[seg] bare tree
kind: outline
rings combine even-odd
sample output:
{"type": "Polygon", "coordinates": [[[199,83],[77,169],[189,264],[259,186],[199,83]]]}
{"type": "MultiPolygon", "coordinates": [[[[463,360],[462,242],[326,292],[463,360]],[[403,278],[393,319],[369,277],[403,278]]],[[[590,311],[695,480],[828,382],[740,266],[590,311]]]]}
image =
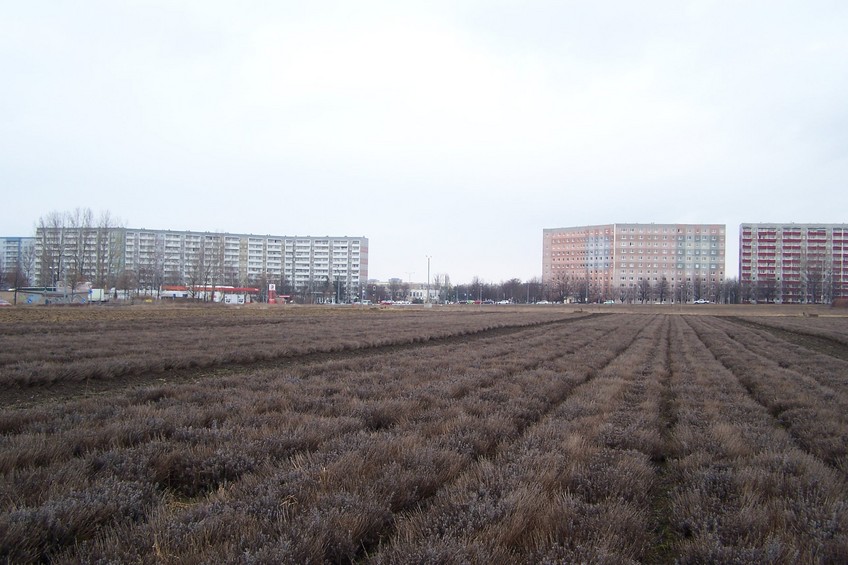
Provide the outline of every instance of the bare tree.
{"type": "Polygon", "coordinates": [[[482,298],[483,282],[479,277],[475,276],[472,280],[470,289],[471,297],[474,300],[480,301],[482,298]]]}
{"type": "Polygon", "coordinates": [[[658,282],[656,286],[656,291],[655,293],[660,303],[664,303],[668,299],[669,295],[669,283],[666,277],[663,276],[658,282]]]}
{"type": "Polygon", "coordinates": [[[718,303],[722,301],[721,290],[721,286],[718,282],[710,281],[707,291],[707,296],[710,301],[714,303],[718,303]]]}
{"type": "MultiPolygon", "coordinates": [[[[432,285],[432,289],[437,297],[437,302],[443,302],[442,292],[442,288],[441,275],[437,274],[433,276],[432,285]]],[[[427,296],[426,302],[430,302],[430,296],[427,296]]]]}
{"type": "Polygon", "coordinates": [[[830,263],[824,252],[817,248],[812,247],[802,252],[801,263],[801,271],[804,293],[806,302],[811,303],[818,303],[827,301],[826,291],[830,277],[830,263]]]}
{"type": "Polygon", "coordinates": [[[643,304],[646,302],[650,302],[652,297],[652,288],[650,282],[647,278],[643,278],[638,281],[637,290],[638,300],[643,304]]]}
{"type": "Polygon", "coordinates": [[[692,285],[693,299],[696,300],[703,298],[703,279],[699,276],[695,276],[692,285]]]}
{"type": "Polygon", "coordinates": [[[200,236],[191,240],[192,247],[187,248],[187,257],[190,255],[191,261],[187,266],[187,286],[189,286],[189,296],[195,299],[201,296],[204,301],[209,299],[207,288],[209,285],[213,270],[214,260],[212,253],[208,252],[208,248],[206,244],[205,237],[200,236]]]}
{"type": "Polygon", "coordinates": [[[388,282],[389,300],[398,300],[400,296],[401,284],[401,280],[397,278],[390,278],[388,282]]]}
{"type": "Polygon", "coordinates": [[[683,281],[681,280],[675,285],[674,290],[674,298],[677,303],[686,303],[690,301],[692,294],[692,286],[690,281],[683,281]]]}
{"type": "Polygon", "coordinates": [[[109,287],[113,285],[120,267],[118,260],[122,255],[121,246],[125,245],[123,239],[119,237],[117,229],[122,225],[119,219],[112,217],[108,210],[102,212],[97,222],[93,244],[93,259],[94,263],[93,270],[93,283],[100,288],[109,287]]]}
{"type": "Polygon", "coordinates": [[[55,211],[39,218],[36,231],[37,237],[37,243],[38,283],[42,286],[56,286],[59,282],[64,280],[65,266],[65,239],[66,214],[55,211]]]}
{"type": "Polygon", "coordinates": [[[719,286],[720,290],[720,302],[730,304],[734,304],[739,303],[742,299],[741,290],[741,286],[738,279],[734,278],[724,280],[719,286]]]}
{"type": "Polygon", "coordinates": [[[502,284],[502,296],[501,298],[510,300],[512,302],[518,302],[522,297],[522,290],[523,284],[519,278],[512,278],[502,284]]]}
{"type": "Polygon", "coordinates": [[[755,289],[756,295],[756,300],[759,302],[769,303],[774,302],[777,290],[777,282],[773,276],[767,276],[769,277],[764,277],[757,280],[755,289]]]}
{"type": "Polygon", "coordinates": [[[551,293],[556,299],[556,301],[566,302],[570,298],[573,291],[573,285],[570,279],[564,275],[560,275],[551,283],[551,293]]]}
{"type": "Polygon", "coordinates": [[[530,302],[536,302],[543,298],[543,285],[541,279],[536,277],[530,279],[527,283],[529,295],[530,302]]]}
{"type": "Polygon", "coordinates": [[[89,262],[92,257],[94,244],[93,239],[93,214],[90,208],[78,208],[68,215],[68,223],[66,227],[65,241],[67,245],[67,261],[66,280],[69,287],[74,290],[79,283],[90,278],[91,270],[89,262]]]}
{"type": "Polygon", "coordinates": [[[582,278],[577,278],[574,282],[574,289],[578,302],[585,303],[589,302],[590,285],[588,277],[584,277],[582,278]]]}
{"type": "Polygon", "coordinates": [[[115,297],[117,297],[117,291],[123,291],[125,297],[129,297],[133,290],[137,288],[138,284],[137,279],[137,274],[131,270],[124,270],[116,276],[115,293],[115,297]]]}

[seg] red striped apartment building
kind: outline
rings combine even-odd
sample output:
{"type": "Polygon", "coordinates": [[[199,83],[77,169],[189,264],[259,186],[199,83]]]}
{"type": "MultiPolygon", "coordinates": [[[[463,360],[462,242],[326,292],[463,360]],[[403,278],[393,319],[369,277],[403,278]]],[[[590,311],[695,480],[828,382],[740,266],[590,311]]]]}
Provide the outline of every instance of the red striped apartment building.
{"type": "Polygon", "coordinates": [[[589,302],[615,300],[687,301],[702,299],[716,300],[725,275],[725,254],[726,230],[724,224],[634,224],[629,223],[547,229],[543,229],[543,283],[549,289],[558,289],[561,296],[589,302]]]}
{"type": "Polygon", "coordinates": [[[828,303],[837,298],[848,298],[848,224],[749,223],[740,225],[739,279],[744,299],[761,302],[806,303],[828,303]]]}

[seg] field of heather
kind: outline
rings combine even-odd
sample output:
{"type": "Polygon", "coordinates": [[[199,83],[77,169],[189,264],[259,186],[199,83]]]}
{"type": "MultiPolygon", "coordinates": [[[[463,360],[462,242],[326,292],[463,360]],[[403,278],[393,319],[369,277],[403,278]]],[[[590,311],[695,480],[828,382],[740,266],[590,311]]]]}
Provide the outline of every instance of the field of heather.
{"type": "Polygon", "coordinates": [[[0,561],[16,563],[617,563],[848,563],[848,318],[821,312],[738,309],[667,309],[481,308],[423,309],[14,308],[0,313],[0,561]]]}

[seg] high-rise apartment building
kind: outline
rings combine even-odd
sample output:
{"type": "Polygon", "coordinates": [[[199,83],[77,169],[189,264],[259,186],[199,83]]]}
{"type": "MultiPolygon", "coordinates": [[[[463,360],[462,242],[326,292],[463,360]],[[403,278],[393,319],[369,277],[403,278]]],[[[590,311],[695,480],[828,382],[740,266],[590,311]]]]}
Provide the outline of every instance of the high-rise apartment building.
{"type": "Polygon", "coordinates": [[[43,286],[88,281],[98,286],[114,286],[121,277],[130,278],[134,288],[157,288],[164,284],[195,285],[257,285],[261,283],[275,283],[279,292],[293,293],[328,285],[337,285],[348,300],[359,296],[361,287],[368,279],[368,239],[364,237],[301,237],[123,228],[95,228],[87,229],[63,227],[59,228],[38,228],[35,240],[36,273],[43,286]]]}
{"type": "Polygon", "coordinates": [[[688,301],[703,298],[712,300],[718,297],[719,286],[725,277],[725,252],[726,230],[723,224],[633,224],[627,223],[547,229],[543,230],[543,283],[549,288],[559,287],[562,294],[589,301],[639,299],[688,301]]]}
{"type": "Polygon", "coordinates": [[[26,278],[31,277],[34,266],[34,258],[35,238],[31,237],[5,237],[0,239],[0,270],[6,278],[9,283],[13,284],[16,276],[26,278]]]}
{"type": "Polygon", "coordinates": [[[745,223],[740,226],[739,279],[744,299],[766,302],[805,303],[826,303],[835,298],[847,298],[848,292],[848,224],[745,223]]]}

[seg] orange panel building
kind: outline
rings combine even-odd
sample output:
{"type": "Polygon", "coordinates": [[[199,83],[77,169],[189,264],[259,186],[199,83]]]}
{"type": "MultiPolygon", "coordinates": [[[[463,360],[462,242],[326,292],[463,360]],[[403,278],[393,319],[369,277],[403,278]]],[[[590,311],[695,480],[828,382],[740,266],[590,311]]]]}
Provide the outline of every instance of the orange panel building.
{"type": "Polygon", "coordinates": [[[717,298],[719,287],[725,276],[726,227],[722,224],[639,224],[627,223],[547,229],[543,230],[543,283],[549,287],[561,287],[564,294],[577,300],[591,302],[613,300],[688,301],[717,298]]]}

